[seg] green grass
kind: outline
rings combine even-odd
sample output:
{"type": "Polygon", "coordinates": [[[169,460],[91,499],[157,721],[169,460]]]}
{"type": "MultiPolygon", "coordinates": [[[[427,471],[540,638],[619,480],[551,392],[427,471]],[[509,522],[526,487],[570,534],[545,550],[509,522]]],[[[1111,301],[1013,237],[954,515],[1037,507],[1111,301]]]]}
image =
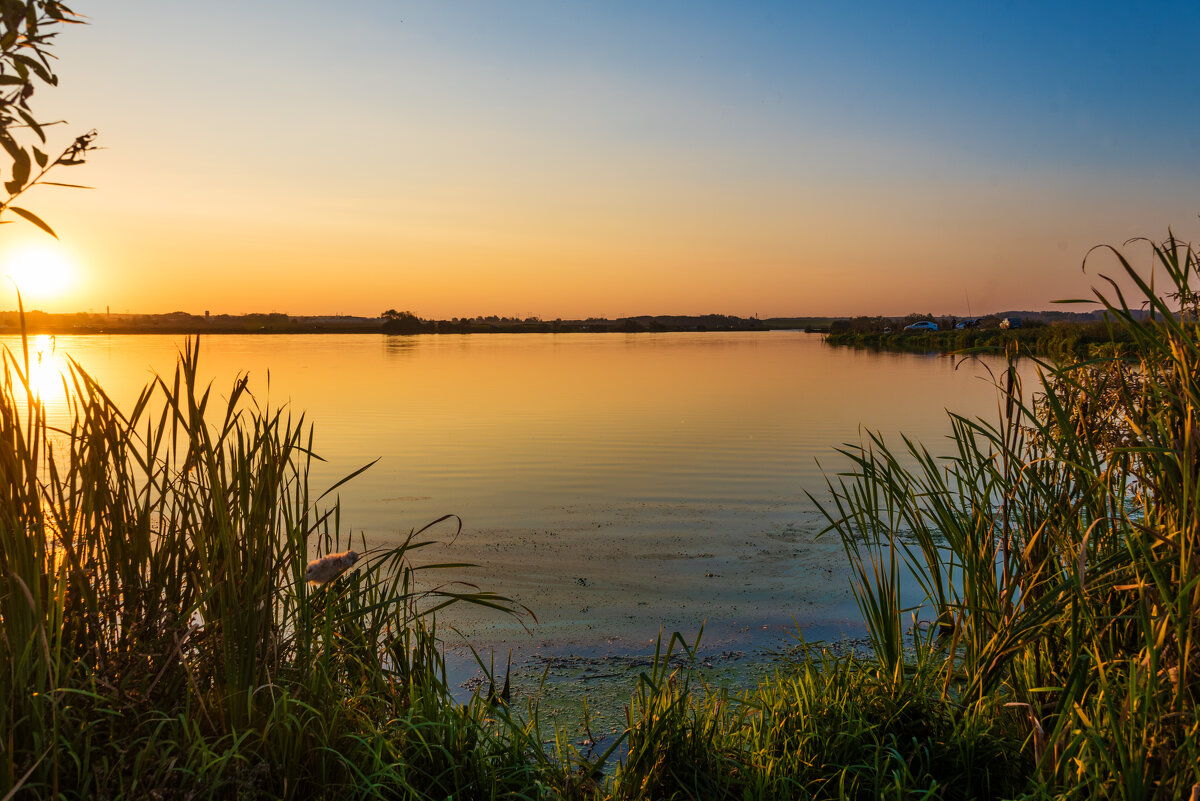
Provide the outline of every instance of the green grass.
{"type": "Polygon", "coordinates": [[[29,353],[4,354],[0,417],[0,801],[12,798],[722,798],[735,799],[814,798],[1188,798],[1200,792],[1200,513],[1200,344],[1197,340],[1196,251],[1172,239],[1154,247],[1159,294],[1117,254],[1124,282],[1139,289],[1132,303],[1111,284],[1100,294],[1123,354],[1040,363],[1036,387],[1024,388],[1012,366],[999,380],[1003,412],[995,422],[951,416],[952,453],[937,458],[919,443],[868,436],[823,502],[830,528],[843,542],[870,649],[847,657],[809,647],[749,692],[710,687],[695,664],[697,644],[669,637],[633,684],[625,729],[600,749],[581,744],[574,727],[550,723],[535,703],[512,703],[499,676],[467,704],[455,703],[446,684],[433,613],[448,603],[475,603],[523,614],[505,598],[453,583],[454,564],[424,567],[447,572],[442,582],[421,581],[409,558],[426,544],[430,529],[415,530],[400,547],[366,551],[356,567],[319,587],[303,580],[309,560],[350,547],[335,504],[309,492],[313,434],[302,418],[258,402],[244,378],[221,400],[198,380],[196,348],[188,345],[174,374],[155,381],[129,408],[119,409],[77,365],[67,379],[74,419],[68,430],[53,430],[31,386],[29,353]],[[1129,310],[1145,305],[1155,313],[1144,320],[1129,310]]]}
{"type": "Polygon", "coordinates": [[[695,686],[690,671],[667,672],[663,659],[642,679],[631,709],[629,756],[614,778],[613,798],[876,798],[885,797],[987,798],[1007,796],[1021,789],[1032,768],[1032,760],[1023,753],[1014,714],[957,716],[955,706],[940,697],[934,671],[919,669],[898,685],[872,661],[813,653],[793,668],[762,682],[755,691],[732,697],[723,691],[695,686]]]}

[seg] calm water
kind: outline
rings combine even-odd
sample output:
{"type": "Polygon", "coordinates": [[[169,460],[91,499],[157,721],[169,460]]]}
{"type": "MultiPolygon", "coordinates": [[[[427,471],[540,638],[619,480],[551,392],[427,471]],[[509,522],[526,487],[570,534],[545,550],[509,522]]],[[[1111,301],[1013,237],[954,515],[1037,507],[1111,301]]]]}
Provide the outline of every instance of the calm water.
{"type": "MultiPolygon", "coordinates": [[[[426,336],[209,336],[201,343],[201,367],[219,390],[246,371],[259,398],[289,403],[315,424],[317,451],[327,459],[314,479],[320,487],[378,457],[379,463],[342,490],[343,524],[381,545],[448,512],[462,516],[464,534],[441,555],[480,563],[463,577],[515,597],[538,613],[537,642],[642,641],[649,631],[701,623],[730,636],[791,620],[836,628],[854,617],[836,543],[811,540],[820,523],[806,492],[824,494],[823,472],[845,466],[835,448],[860,439],[860,426],[892,433],[902,431],[935,447],[948,431],[945,410],[990,417],[997,406],[989,375],[978,362],[959,366],[947,357],[871,353],[826,347],[819,336],[792,332],[724,333],[426,336]]],[[[43,357],[42,388],[52,408],[62,400],[54,379],[68,355],[79,361],[119,401],[129,402],[156,371],[171,371],[183,338],[167,336],[60,337],[43,357]]],[[[523,636],[511,622],[468,616],[453,620],[474,637],[510,642],[523,636]]]]}

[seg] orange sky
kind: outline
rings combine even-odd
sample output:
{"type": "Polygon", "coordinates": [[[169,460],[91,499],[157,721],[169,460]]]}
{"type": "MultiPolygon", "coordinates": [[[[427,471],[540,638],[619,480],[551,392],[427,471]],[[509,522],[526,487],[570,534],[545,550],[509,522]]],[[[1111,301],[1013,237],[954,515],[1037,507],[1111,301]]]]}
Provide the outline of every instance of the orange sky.
{"type": "MultiPolygon", "coordinates": [[[[318,5],[213,3],[155,9],[117,0],[86,9],[92,24],[64,31],[58,43],[60,87],[35,96],[43,115],[67,118],[61,139],[95,126],[104,150],[56,179],[93,185],[93,190],[40,189],[27,203],[56,227],[76,280],[68,291],[27,294],[29,305],[51,311],[104,310],[377,314],[390,306],[433,318],[487,314],[554,317],[711,313],[761,315],[967,313],[1037,307],[1087,292],[1079,261],[1090,246],[1140,235],[1198,234],[1196,104],[1177,103],[1197,86],[1195,65],[1147,44],[1179,20],[1125,19],[1118,7],[1099,10],[1066,44],[1056,35],[1071,25],[1033,7],[990,21],[986,38],[972,14],[944,11],[915,21],[884,4],[850,13],[767,4],[753,13],[715,2],[648,10],[638,4],[564,7],[518,2],[505,9],[462,4],[369,4],[365,21],[345,30],[318,23],[318,5]],[[1172,125],[1142,130],[1160,93],[1181,109],[1172,125]]],[[[8,225],[0,242],[0,273],[30,241],[49,241],[31,226],[8,225]]]]}

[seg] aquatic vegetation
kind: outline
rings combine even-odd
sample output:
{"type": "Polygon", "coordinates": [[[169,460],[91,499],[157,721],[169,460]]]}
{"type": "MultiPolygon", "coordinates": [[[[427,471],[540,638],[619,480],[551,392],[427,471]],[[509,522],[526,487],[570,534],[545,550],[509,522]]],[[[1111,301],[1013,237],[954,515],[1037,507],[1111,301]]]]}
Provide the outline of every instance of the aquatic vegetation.
{"type": "MultiPolygon", "coordinates": [[[[492,759],[504,764],[507,745],[485,738],[484,708],[451,702],[434,634],[432,611],[451,603],[476,603],[520,613],[504,598],[447,580],[421,582],[409,556],[430,542],[431,527],[411,532],[399,546],[359,556],[340,527],[338,505],[310,495],[307,476],[313,458],[312,433],[302,418],[257,402],[245,377],[236,381],[223,405],[199,379],[197,346],[189,342],[173,376],[158,377],[128,409],[120,409],[78,365],[68,376],[73,422],[64,431],[53,428],[30,380],[29,354],[3,353],[3,384],[0,390],[0,785],[34,797],[208,796],[310,797],[344,786],[370,796],[382,770],[392,788],[401,780],[417,794],[446,795],[493,772],[492,759]]],[[[454,525],[452,516],[429,525],[454,525]]]]}
{"type": "Polygon", "coordinates": [[[1200,695],[1200,560],[1200,351],[1194,309],[1178,306],[1179,297],[1192,297],[1200,259],[1194,247],[1172,239],[1152,245],[1161,292],[1114,249],[1120,280],[1135,287],[1150,315],[1136,315],[1116,280],[1107,278],[1097,295],[1120,338],[1133,344],[1126,354],[1040,364],[1040,386],[1035,394],[1024,393],[1012,365],[1001,381],[1003,415],[997,424],[952,416],[953,453],[938,459],[924,446],[907,440],[896,450],[877,437],[847,452],[855,467],[831,482],[830,524],[842,537],[879,672],[901,693],[910,692],[917,676],[935,675],[924,691],[959,720],[991,719],[1001,710],[1020,710],[1026,737],[1023,750],[1037,765],[1030,787],[1057,797],[1181,798],[1200,791],[1200,744],[1196,700],[1200,695]],[[911,576],[925,600],[915,608],[903,607],[898,587],[911,576]]]}

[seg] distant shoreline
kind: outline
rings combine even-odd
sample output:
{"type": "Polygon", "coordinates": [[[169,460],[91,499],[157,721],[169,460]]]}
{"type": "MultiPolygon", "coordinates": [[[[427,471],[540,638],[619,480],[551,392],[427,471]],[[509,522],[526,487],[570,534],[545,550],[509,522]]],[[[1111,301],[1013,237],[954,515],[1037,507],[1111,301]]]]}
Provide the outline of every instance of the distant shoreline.
{"type": "MultiPolygon", "coordinates": [[[[708,332],[787,330],[804,329],[828,331],[829,318],[775,318],[767,320],[719,315],[687,316],[645,316],[613,319],[551,320],[490,317],[446,320],[425,320],[406,313],[377,318],[333,316],[325,317],[296,317],[278,313],[268,314],[199,316],[182,313],[147,315],[52,314],[34,311],[25,313],[25,329],[29,335],[79,336],[125,334],[165,334],[188,335],[219,334],[374,334],[397,335],[431,334],[708,332]]],[[[0,335],[19,335],[22,329],[18,312],[0,312],[0,335]]]]}
{"type": "Polygon", "coordinates": [[[1013,345],[1023,354],[1058,358],[1066,356],[1088,358],[1120,353],[1131,344],[1127,337],[1118,337],[1104,324],[1056,323],[1058,324],[1008,330],[995,328],[965,330],[897,332],[838,332],[825,337],[830,346],[894,352],[945,353],[985,352],[1002,353],[1013,345]]]}
{"type": "MultiPolygon", "coordinates": [[[[292,315],[277,312],[236,315],[175,312],[160,314],[104,313],[51,313],[35,310],[24,313],[25,330],[31,335],[82,336],[124,334],[162,334],[185,335],[222,334],[394,334],[595,333],[696,332],[794,330],[834,335],[830,343],[893,347],[898,343],[867,342],[886,328],[897,330],[912,319],[939,319],[931,315],[911,315],[907,318],[806,316],[760,318],[717,314],[697,315],[646,315],[614,318],[554,319],[483,316],[445,320],[425,319],[408,312],[389,310],[379,317],[343,315],[292,315]]],[[[1028,323],[1084,323],[1101,321],[1100,312],[1084,313],[1023,311],[999,313],[988,317],[1020,317],[1028,323]]],[[[0,311],[0,335],[19,335],[22,329],[20,314],[16,310],[0,311]]]]}

